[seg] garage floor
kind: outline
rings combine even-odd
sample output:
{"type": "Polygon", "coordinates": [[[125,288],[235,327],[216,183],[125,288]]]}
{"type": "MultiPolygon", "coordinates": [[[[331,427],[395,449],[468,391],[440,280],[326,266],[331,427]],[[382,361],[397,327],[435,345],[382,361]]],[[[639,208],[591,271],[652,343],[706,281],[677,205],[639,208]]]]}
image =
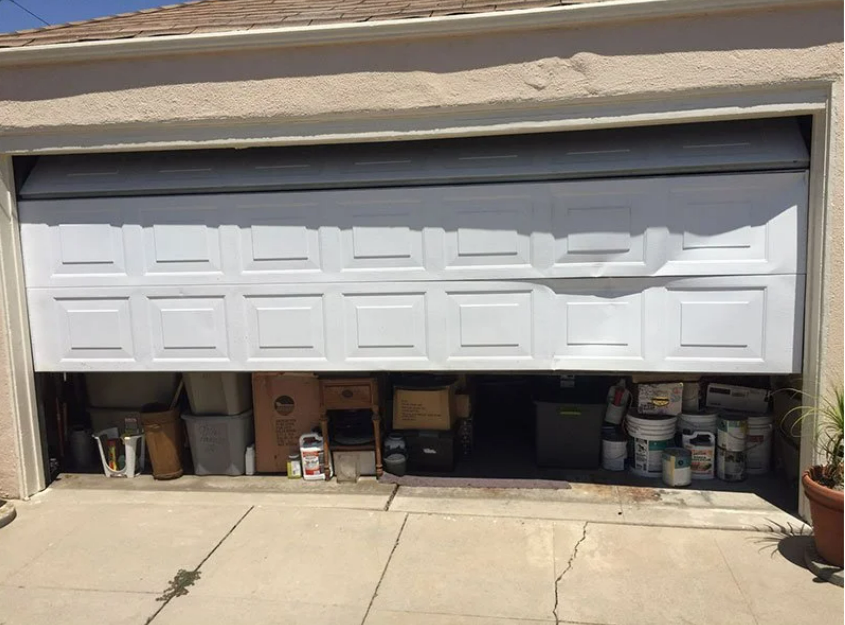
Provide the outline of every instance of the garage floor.
{"type": "Polygon", "coordinates": [[[5,624],[101,622],[105,613],[110,624],[169,625],[198,622],[319,624],[514,625],[518,623],[669,624],[689,621],[730,625],[812,624],[841,622],[842,589],[819,582],[800,564],[807,531],[798,521],[742,494],[721,494],[708,504],[692,491],[661,493],[646,499],[631,488],[578,487],[560,491],[465,492],[430,489],[398,489],[365,481],[355,486],[325,485],[320,490],[300,482],[269,489],[270,479],[258,478],[249,492],[232,485],[243,480],[183,479],[163,486],[141,477],[131,482],[69,476],[29,502],[18,504],[18,518],[0,531],[0,600],[5,624]]]}

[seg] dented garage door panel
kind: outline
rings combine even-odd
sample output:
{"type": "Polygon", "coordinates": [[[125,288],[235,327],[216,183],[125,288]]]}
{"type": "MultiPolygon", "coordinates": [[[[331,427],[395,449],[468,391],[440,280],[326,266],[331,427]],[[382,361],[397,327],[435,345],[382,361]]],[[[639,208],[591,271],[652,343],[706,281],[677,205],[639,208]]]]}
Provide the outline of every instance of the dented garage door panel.
{"type": "Polygon", "coordinates": [[[525,183],[383,189],[26,201],[20,203],[26,281],[29,288],[124,286],[154,289],[160,286],[408,281],[804,274],[807,210],[807,174],[786,172],[547,183],[525,183]]]}
{"type": "Polygon", "coordinates": [[[262,370],[345,371],[390,369],[401,370],[578,370],[790,372],[800,368],[800,339],[803,275],[523,281],[487,281],[289,284],[284,286],[258,284],[165,286],[149,291],[124,286],[30,290],[33,345],[36,369],[61,371],[126,370],[262,370]]]}

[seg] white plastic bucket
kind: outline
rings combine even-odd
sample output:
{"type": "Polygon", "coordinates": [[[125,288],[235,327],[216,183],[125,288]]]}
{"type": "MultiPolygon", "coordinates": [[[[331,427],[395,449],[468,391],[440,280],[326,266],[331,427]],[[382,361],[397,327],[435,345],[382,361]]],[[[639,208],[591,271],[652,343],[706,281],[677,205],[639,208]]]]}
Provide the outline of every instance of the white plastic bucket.
{"type": "Polygon", "coordinates": [[[742,413],[733,413],[726,411],[721,413],[718,421],[717,440],[717,446],[729,452],[745,452],[747,442],[748,416],[742,413]]]}
{"type": "Polygon", "coordinates": [[[629,447],[630,469],[633,474],[645,477],[660,477],[662,473],[662,453],[667,448],[673,446],[674,441],[677,417],[673,416],[661,415],[638,416],[629,414],[626,418],[626,426],[629,437],[629,447]]]}
{"type": "Polygon", "coordinates": [[[627,440],[623,432],[615,428],[602,429],[602,466],[605,470],[614,471],[623,471],[625,467],[625,463],[627,456],[627,440]]]}
{"type": "Polygon", "coordinates": [[[717,432],[719,415],[715,412],[700,412],[694,411],[688,412],[686,411],[681,413],[678,418],[676,427],[679,434],[685,431],[698,432],[710,432],[715,436],[717,432]]]}
{"type": "Polygon", "coordinates": [[[697,480],[706,480],[713,479],[715,474],[716,456],[716,437],[713,432],[701,431],[686,433],[682,435],[683,443],[683,447],[691,452],[691,478],[697,480]]]}
{"type": "Polygon", "coordinates": [[[746,445],[746,470],[749,475],[759,475],[767,473],[770,469],[773,432],[773,414],[748,416],[748,423],[746,445]]]}

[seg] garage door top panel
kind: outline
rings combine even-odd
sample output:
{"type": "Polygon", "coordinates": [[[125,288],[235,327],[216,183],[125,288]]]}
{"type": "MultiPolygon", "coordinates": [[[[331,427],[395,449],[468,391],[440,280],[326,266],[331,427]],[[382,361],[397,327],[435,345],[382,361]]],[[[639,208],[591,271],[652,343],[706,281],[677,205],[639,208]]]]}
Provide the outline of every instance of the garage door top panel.
{"type": "Polygon", "coordinates": [[[676,173],[805,169],[810,159],[796,121],[790,118],[581,132],[553,133],[449,140],[230,150],[215,150],[41,157],[19,193],[25,199],[217,192],[437,184],[464,182],[587,178],[592,177],[676,173]]]}

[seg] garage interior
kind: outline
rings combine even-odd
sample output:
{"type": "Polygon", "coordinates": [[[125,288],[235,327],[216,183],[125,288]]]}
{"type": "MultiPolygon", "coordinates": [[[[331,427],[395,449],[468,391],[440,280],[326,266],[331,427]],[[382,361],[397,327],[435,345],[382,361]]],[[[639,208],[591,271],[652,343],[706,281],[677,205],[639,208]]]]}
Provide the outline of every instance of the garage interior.
{"type": "MultiPolygon", "coordinates": [[[[72,427],[92,429],[85,373],[240,372],[313,372],[323,377],[373,375],[379,379],[385,435],[390,429],[392,389],[403,376],[451,376],[465,380],[472,398],[472,451],[464,458],[457,446],[453,471],[408,471],[422,480],[452,477],[484,486],[484,480],[509,480],[529,488],[550,488],[558,481],[660,487],[662,481],[615,471],[537,466],[535,401],[604,405],[610,388],[623,377],[632,392],[639,381],[720,383],[772,390],[800,387],[802,360],[810,120],[786,118],[595,131],[378,144],[16,158],[15,166],[39,410],[51,476],[84,470],[71,462],[67,438],[72,427]]],[[[771,472],[738,482],[693,481],[692,489],[750,491],[784,509],[794,511],[798,500],[798,442],[786,412],[799,401],[783,390],[769,399],[774,418],[771,472]]]]}

